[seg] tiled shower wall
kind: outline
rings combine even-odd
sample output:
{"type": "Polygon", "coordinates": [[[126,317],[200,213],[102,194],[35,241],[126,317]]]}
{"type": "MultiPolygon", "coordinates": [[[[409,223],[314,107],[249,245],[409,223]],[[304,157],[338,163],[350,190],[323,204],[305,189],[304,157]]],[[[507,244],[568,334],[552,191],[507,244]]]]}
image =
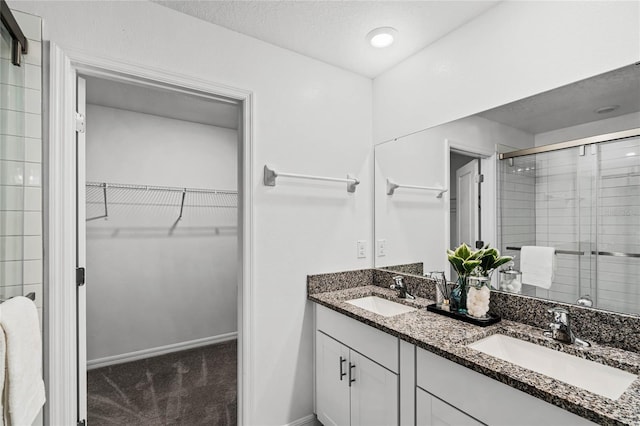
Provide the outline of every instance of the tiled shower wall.
{"type": "MultiPolygon", "coordinates": [[[[507,250],[507,247],[521,247],[527,245],[535,245],[536,225],[535,208],[536,204],[535,181],[535,160],[523,157],[514,159],[513,165],[510,165],[509,160],[503,160],[499,163],[498,200],[499,205],[498,212],[498,238],[500,251],[505,255],[514,256],[515,269],[519,270],[519,251],[507,250]]],[[[523,285],[521,294],[535,295],[535,289],[523,285]]]]}
{"type": "MultiPolygon", "coordinates": [[[[600,177],[597,190],[599,194],[597,247],[599,252],[640,254],[640,138],[599,145],[600,177]]],[[[640,287],[637,280],[640,275],[640,258],[599,255],[597,259],[598,283],[596,296],[599,307],[618,311],[640,313],[640,287]]]]}
{"type": "Polygon", "coordinates": [[[42,319],[43,246],[42,241],[42,183],[41,76],[41,18],[15,11],[15,17],[28,40],[29,50],[20,67],[12,65],[6,37],[2,37],[2,54],[0,58],[0,299],[35,292],[37,305],[42,319]]]}
{"type": "MultiPolygon", "coordinates": [[[[591,211],[580,214],[580,209],[591,204],[591,169],[588,164],[585,170],[578,148],[574,148],[536,155],[535,184],[536,201],[535,212],[536,220],[535,245],[553,247],[557,250],[572,251],[585,251],[584,244],[589,244],[591,224],[585,222],[591,218],[591,211]],[[579,174],[587,178],[578,179],[579,174]]],[[[590,270],[582,271],[586,265],[582,256],[574,254],[564,254],[558,253],[555,260],[556,266],[553,283],[550,289],[535,288],[534,295],[563,302],[576,303],[579,285],[589,284],[590,270]]],[[[590,294],[589,290],[583,294],[590,294]]]]}
{"type": "MultiPolygon", "coordinates": [[[[516,158],[512,167],[505,159],[500,165],[500,247],[529,245],[550,246],[560,250],[574,251],[580,254],[557,254],[554,280],[550,290],[523,285],[523,293],[574,304],[579,297],[589,295],[599,308],[628,313],[640,313],[640,291],[636,281],[640,273],[640,259],[636,257],[606,256],[595,252],[631,253],[637,255],[640,251],[640,138],[586,146],[583,155],[578,147],[527,157],[516,158]]],[[[505,252],[518,256],[518,252],[505,252]]]]}

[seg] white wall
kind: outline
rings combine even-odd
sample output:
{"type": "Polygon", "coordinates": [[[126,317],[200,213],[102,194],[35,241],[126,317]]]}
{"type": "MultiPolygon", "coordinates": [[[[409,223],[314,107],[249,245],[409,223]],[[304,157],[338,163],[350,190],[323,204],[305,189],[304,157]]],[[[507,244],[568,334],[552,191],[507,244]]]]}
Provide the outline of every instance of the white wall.
{"type": "Polygon", "coordinates": [[[635,1],[608,2],[603,1],[549,2],[525,1],[507,1],[499,4],[466,25],[449,34],[374,80],[374,141],[381,142],[466,116],[579,80],[637,62],[640,58],[640,3],[635,1]]]}
{"type": "MultiPolygon", "coordinates": [[[[90,365],[97,360],[165,346],[224,335],[237,331],[237,290],[235,285],[237,266],[237,209],[204,207],[227,204],[219,197],[191,193],[186,196],[183,217],[173,232],[168,233],[178,216],[181,193],[131,191],[111,189],[107,195],[109,218],[87,222],[87,358],[90,365]],[[224,231],[216,234],[215,227],[224,227],[224,231]]],[[[95,105],[87,105],[87,180],[95,182],[233,190],[237,190],[237,132],[233,130],[95,105]]],[[[100,189],[91,189],[87,198],[87,218],[104,215],[103,195],[100,189]]]]}
{"type": "MultiPolygon", "coordinates": [[[[398,183],[431,187],[450,187],[449,153],[445,141],[459,150],[472,153],[490,155],[495,152],[497,144],[512,146],[516,149],[533,146],[533,137],[525,132],[479,117],[468,117],[375,146],[375,189],[375,239],[386,239],[386,256],[376,258],[376,266],[384,266],[418,262],[423,262],[426,270],[448,270],[445,249],[449,246],[450,192],[445,193],[441,199],[435,198],[436,193],[398,189],[393,196],[386,195],[386,179],[390,178],[398,183]]],[[[483,161],[483,173],[486,178],[482,188],[483,206],[481,211],[482,235],[485,241],[495,246],[497,242],[493,237],[495,230],[495,164],[488,159],[483,161]]]]}
{"type": "Polygon", "coordinates": [[[196,19],[149,2],[34,2],[10,1],[10,6],[42,16],[45,30],[44,37],[66,48],[80,49],[95,55],[161,69],[253,91],[255,95],[254,144],[253,181],[254,195],[254,253],[253,330],[251,392],[249,399],[251,417],[244,420],[248,424],[277,425],[293,422],[312,413],[313,389],[311,304],[306,301],[306,274],[371,267],[372,263],[370,245],[367,259],[356,259],[356,240],[371,241],[372,169],[371,157],[372,99],[371,80],[196,19]],[[263,187],[261,170],[266,162],[283,171],[342,177],[351,172],[362,180],[355,194],[348,194],[342,184],[301,182],[280,178],[276,187],[263,187]]]}

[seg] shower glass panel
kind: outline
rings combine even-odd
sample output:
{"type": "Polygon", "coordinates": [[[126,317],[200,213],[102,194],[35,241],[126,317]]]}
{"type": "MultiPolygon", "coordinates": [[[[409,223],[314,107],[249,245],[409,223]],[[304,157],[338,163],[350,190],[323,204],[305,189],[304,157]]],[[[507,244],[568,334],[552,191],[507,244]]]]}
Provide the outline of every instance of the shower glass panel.
{"type": "Polygon", "coordinates": [[[597,296],[598,308],[634,313],[640,313],[640,287],[638,280],[640,273],[640,137],[617,142],[605,143],[598,145],[599,155],[597,189],[598,201],[596,221],[597,229],[595,236],[597,243],[597,254],[591,257],[596,257],[598,276],[597,296]]]}
{"type": "Polygon", "coordinates": [[[527,245],[547,246],[556,248],[556,265],[553,283],[549,289],[524,285],[520,293],[566,303],[575,303],[580,298],[589,297],[595,307],[626,313],[640,313],[640,286],[636,283],[640,272],[640,189],[640,138],[617,141],[595,144],[506,159],[499,162],[499,238],[501,251],[515,256],[515,269],[519,268],[520,247],[527,245]]]}
{"type": "Polygon", "coordinates": [[[24,165],[24,144],[22,138],[24,134],[24,67],[14,66],[11,62],[11,37],[4,25],[0,24],[0,300],[23,294],[23,271],[24,165]]]}

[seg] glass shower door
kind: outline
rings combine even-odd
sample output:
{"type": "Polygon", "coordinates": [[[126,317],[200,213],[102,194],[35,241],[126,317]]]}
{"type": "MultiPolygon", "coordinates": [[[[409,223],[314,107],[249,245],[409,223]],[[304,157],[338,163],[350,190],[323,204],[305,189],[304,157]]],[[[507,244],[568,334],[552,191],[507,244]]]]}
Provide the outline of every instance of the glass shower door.
{"type": "Polygon", "coordinates": [[[619,312],[640,313],[640,287],[637,280],[640,275],[640,137],[620,141],[598,144],[597,212],[595,216],[596,242],[592,253],[596,259],[598,284],[596,294],[598,307],[619,312]]]}
{"type": "Polygon", "coordinates": [[[0,300],[23,294],[24,212],[24,164],[25,145],[23,140],[25,125],[24,112],[25,108],[24,95],[24,67],[15,66],[11,63],[12,41],[10,34],[3,24],[0,24],[0,300]]]}

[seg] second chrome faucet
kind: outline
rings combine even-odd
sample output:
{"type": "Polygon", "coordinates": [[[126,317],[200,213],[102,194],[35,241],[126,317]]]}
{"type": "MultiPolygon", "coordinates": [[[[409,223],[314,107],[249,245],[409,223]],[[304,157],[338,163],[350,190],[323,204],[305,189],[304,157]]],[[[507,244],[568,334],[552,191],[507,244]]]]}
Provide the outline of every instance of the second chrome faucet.
{"type": "Polygon", "coordinates": [[[406,283],[404,283],[404,276],[393,276],[394,283],[389,287],[398,291],[398,297],[405,299],[415,299],[415,297],[408,291],[406,283]]]}
{"type": "Polygon", "coordinates": [[[575,335],[570,326],[569,312],[565,309],[560,307],[555,307],[548,310],[548,313],[552,314],[552,321],[549,325],[550,330],[545,332],[544,335],[553,339],[564,343],[575,344],[585,347],[591,346],[590,343],[579,338],[575,335]]]}

